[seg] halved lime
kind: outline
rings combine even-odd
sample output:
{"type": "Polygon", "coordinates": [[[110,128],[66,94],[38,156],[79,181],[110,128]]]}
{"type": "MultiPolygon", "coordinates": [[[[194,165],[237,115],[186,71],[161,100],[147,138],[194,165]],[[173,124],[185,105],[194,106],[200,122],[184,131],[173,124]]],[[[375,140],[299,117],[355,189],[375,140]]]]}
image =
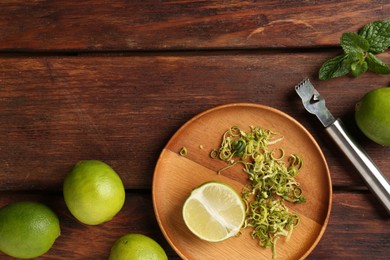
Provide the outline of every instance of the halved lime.
{"type": "Polygon", "coordinates": [[[185,202],[183,206],[182,212],[185,223],[192,233],[204,240],[212,242],[216,242],[224,240],[237,234],[243,225],[245,218],[245,205],[241,197],[232,187],[227,184],[213,181],[205,183],[193,190],[185,202]]]}

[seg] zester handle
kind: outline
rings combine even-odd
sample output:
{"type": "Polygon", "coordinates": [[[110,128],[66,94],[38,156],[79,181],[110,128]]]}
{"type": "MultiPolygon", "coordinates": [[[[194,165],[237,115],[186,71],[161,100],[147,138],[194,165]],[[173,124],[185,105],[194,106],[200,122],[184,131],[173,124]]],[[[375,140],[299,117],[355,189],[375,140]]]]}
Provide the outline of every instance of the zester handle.
{"type": "Polygon", "coordinates": [[[327,132],[346,156],[353,164],[361,175],[369,189],[374,193],[381,202],[386,209],[390,215],[390,185],[388,181],[385,177],[380,170],[371,159],[360,146],[350,135],[347,131],[341,120],[337,119],[335,122],[326,128],[327,132]]]}

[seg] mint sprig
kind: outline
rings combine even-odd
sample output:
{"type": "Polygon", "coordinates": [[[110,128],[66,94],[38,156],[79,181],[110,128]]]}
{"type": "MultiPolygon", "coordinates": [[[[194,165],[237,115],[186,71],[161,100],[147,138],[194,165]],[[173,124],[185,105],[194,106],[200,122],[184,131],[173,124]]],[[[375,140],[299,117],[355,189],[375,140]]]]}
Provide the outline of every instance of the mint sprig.
{"type": "Polygon", "coordinates": [[[347,32],[342,35],[340,39],[340,44],[345,54],[337,56],[326,61],[321,67],[319,71],[319,79],[325,80],[346,75],[350,73],[356,78],[368,70],[372,71],[378,74],[390,74],[390,68],[374,54],[382,53],[390,47],[390,20],[384,20],[382,21],[376,21],[366,25],[357,33],[353,32],[347,32]]]}

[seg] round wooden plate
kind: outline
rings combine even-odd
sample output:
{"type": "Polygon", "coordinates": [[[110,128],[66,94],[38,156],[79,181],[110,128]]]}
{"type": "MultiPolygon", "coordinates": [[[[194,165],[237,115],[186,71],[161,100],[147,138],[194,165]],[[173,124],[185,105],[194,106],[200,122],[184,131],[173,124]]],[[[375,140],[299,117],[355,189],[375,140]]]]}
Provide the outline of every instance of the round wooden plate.
{"type": "Polygon", "coordinates": [[[157,220],[165,237],[176,252],[184,259],[272,259],[271,249],[260,248],[250,234],[252,228],[244,228],[240,236],[227,239],[223,242],[213,243],[200,240],[187,229],[182,217],[182,207],[184,202],[194,188],[207,181],[222,181],[229,184],[240,193],[247,181],[247,177],[240,166],[233,167],[218,175],[217,171],[227,164],[217,159],[211,159],[209,154],[212,149],[219,147],[223,133],[232,126],[239,126],[245,131],[249,131],[251,126],[257,126],[278,132],[285,137],[282,141],[275,144],[275,148],[283,148],[287,155],[294,153],[301,155],[305,164],[296,178],[300,183],[307,201],[299,204],[286,203],[290,210],[299,213],[301,220],[288,242],[284,238],[280,238],[277,243],[277,259],[304,259],[316,246],[323,234],[327,224],[331,208],[332,189],[330,176],[327,164],[319,146],[314,139],[304,127],[291,117],[281,111],[262,105],[247,103],[239,103],[220,106],[206,111],[196,116],[185,124],[175,133],[161,153],[154,172],[152,192],[154,208],[157,220]],[[186,147],[188,151],[187,157],[180,156],[179,152],[182,147],[186,147]]]}

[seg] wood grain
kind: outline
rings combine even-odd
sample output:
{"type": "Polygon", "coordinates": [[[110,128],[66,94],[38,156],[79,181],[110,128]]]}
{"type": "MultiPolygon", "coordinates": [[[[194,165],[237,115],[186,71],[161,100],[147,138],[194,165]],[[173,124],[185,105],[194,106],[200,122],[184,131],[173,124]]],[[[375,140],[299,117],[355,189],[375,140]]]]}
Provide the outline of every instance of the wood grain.
{"type": "Polygon", "coordinates": [[[269,1],[201,1],[197,0],[175,1],[146,1],[142,0],[124,1],[21,1],[9,0],[0,2],[0,51],[88,51],[161,50],[206,49],[291,48],[329,46],[337,46],[342,33],[346,31],[356,31],[367,23],[377,20],[389,18],[390,5],[388,1],[368,1],[364,0],[348,1],[329,0],[311,1],[287,1],[283,0],[269,1]]]}
{"type": "MultiPolygon", "coordinates": [[[[92,259],[101,260],[106,259],[113,242],[122,235],[129,233],[142,233],[151,237],[161,244],[171,259],[180,259],[167,243],[158,227],[153,210],[151,195],[148,191],[142,192],[127,192],[126,202],[121,212],[111,221],[105,224],[97,226],[87,226],[76,221],[67,210],[61,194],[42,192],[7,192],[0,192],[0,208],[13,201],[26,200],[32,200],[44,203],[53,209],[59,217],[61,225],[61,234],[50,251],[37,259],[92,259]]],[[[341,192],[335,192],[333,198],[332,212],[328,226],[321,241],[307,259],[369,259],[373,256],[379,260],[388,259],[388,252],[390,237],[390,232],[388,228],[389,221],[386,217],[386,212],[378,205],[372,208],[372,201],[376,202],[372,195],[367,193],[341,192]]],[[[5,260],[13,259],[0,252],[0,259],[5,260]]]]}
{"type": "MultiPolygon", "coordinates": [[[[305,77],[310,76],[327,102],[328,107],[334,115],[343,119],[347,126],[383,171],[390,179],[390,150],[370,142],[356,128],[353,118],[353,105],[369,90],[390,84],[387,76],[377,76],[372,80],[373,74],[369,73],[357,79],[346,77],[324,82],[315,81],[318,67],[326,59],[336,53],[276,53],[262,52],[240,53],[216,53],[184,55],[180,54],[149,56],[109,57],[66,57],[8,58],[0,59],[0,137],[2,171],[0,173],[0,190],[61,190],[64,176],[79,159],[99,159],[107,162],[120,174],[127,188],[150,188],[154,167],[161,150],[179,127],[200,112],[218,105],[239,102],[250,102],[267,105],[286,112],[305,126],[318,142],[328,160],[334,186],[362,186],[361,179],[342,155],[329,140],[317,119],[306,112],[292,87],[305,77]]],[[[390,62],[390,53],[380,56],[386,62],[390,62]]]]}
{"type": "MultiPolygon", "coordinates": [[[[165,250],[172,253],[168,245],[160,232],[154,216],[151,200],[150,192],[139,192],[127,193],[124,206],[120,212],[110,221],[97,226],[86,225],[79,222],[73,217],[66,207],[62,194],[58,193],[42,192],[0,192],[0,207],[15,201],[30,200],[43,203],[51,208],[57,214],[60,221],[61,234],[50,251],[38,259],[107,259],[112,245],[120,236],[130,233],[140,233],[148,236],[154,239],[163,246],[165,250]]],[[[12,258],[6,256],[0,252],[0,258],[3,260],[12,258]]]]}
{"type": "Polygon", "coordinates": [[[390,242],[390,231],[387,227],[390,220],[387,213],[372,194],[368,193],[359,193],[349,192],[351,193],[335,192],[333,198],[332,212],[327,230],[318,246],[314,250],[308,259],[379,259],[383,260],[388,259],[390,242]]]}
{"type": "MultiPolygon", "coordinates": [[[[320,242],[307,259],[388,259],[390,244],[389,218],[372,194],[366,190],[362,181],[352,166],[330,141],[317,119],[305,111],[292,86],[308,76],[324,97],[331,112],[342,119],[348,128],[390,180],[390,149],[375,144],[362,135],[354,122],[353,113],[355,103],[368,91],[378,87],[390,86],[389,76],[368,73],[358,78],[345,77],[327,81],[317,81],[317,71],[325,60],[340,53],[339,40],[342,32],[355,32],[370,21],[389,19],[390,2],[381,0],[215,1],[191,0],[74,1],[41,1],[4,0],[0,4],[0,207],[14,201],[35,200],[49,205],[60,217],[62,234],[48,253],[37,259],[107,259],[111,245],[120,236],[127,233],[143,233],[157,240],[168,253],[170,259],[181,259],[170,246],[160,230],[153,209],[151,189],[153,174],[158,157],[172,135],[186,122],[201,112],[219,105],[240,102],[249,102],[271,106],[287,113],[301,123],[314,137],[320,146],[328,162],[334,191],[331,213],[328,226],[320,242]],[[77,161],[83,159],[97,159],[107,162],[119,173],[126,187],[127,195],[124,209],[110,222],[94,227],[81,224],[71,216],[64,203],[61,190],[64,176],[77,161]]],[[[378,55],[385,63],[390,64],[390,52],[378,55]]],[[[0,259],[11,260],[0,251],[0,259]]]]}

